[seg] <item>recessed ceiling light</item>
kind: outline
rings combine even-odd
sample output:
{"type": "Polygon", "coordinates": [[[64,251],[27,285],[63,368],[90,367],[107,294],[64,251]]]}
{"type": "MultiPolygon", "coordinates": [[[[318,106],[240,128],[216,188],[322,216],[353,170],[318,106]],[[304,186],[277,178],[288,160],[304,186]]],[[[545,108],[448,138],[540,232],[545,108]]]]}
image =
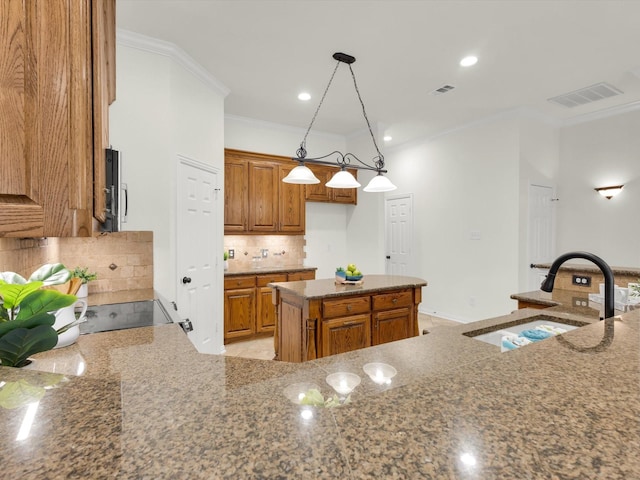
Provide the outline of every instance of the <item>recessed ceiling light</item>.
{"type": "Polygon", "coordinates": [[[298,95],[298,99],[303,101],[307,101],[310,100],[311,96],[310,94],[306,92],[303,92],[298,95]]]}
{"type": "Polygon", "coordinates": [[[478,60],[478,58],[474,56],[466,56],[468,57],[464,57],[460,62],[460,66],[467,67],[472,66],[476,64],[478,60]]]}
{"type": "Polygon", "coordinates": [[[388,142],[392,140],[392,137],[387,135],[383,137],[383,140],[386,142],[388,142]]]}

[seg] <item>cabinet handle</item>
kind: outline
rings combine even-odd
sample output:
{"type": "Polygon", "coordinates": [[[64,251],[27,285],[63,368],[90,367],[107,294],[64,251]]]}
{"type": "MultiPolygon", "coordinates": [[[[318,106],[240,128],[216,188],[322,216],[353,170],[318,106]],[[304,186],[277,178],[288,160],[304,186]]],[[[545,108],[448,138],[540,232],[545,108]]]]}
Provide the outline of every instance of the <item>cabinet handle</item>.
{"type": "Polygon", "coordinates": [[[352,306],[353,305],[349,304],[347,306],[347,311],[351,311],[352,310],[352,306]]]}
{"type": "Polygon", "coordinates": [[[344,322],[343,325],[346,326],[353,325],[358,323],[360,322],[354,321],[346,321],[348,322],[344,322]]]}
{"type": "Polygon", "coordinates": [[[399,301],[398,300],[397,298],[393,298],[392,301],[393,304],[395,304],[399,301]]]}

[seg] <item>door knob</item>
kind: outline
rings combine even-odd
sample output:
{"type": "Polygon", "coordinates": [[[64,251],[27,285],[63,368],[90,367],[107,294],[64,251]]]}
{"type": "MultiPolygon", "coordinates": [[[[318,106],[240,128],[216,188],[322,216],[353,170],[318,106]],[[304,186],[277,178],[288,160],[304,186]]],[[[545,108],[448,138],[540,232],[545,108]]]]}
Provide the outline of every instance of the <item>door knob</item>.
{"type": "Polygon", "coordinates": [[[390,259],[392,257],[388,255],[387,254],[386,259],[390,259]]]}
{"type": "Polygon", "coordinates": [[[191,283],[191,281],[192,281],[190,277],[186,277],[186,276],[182,278],[182,283],[185,284],[191,283]]]}

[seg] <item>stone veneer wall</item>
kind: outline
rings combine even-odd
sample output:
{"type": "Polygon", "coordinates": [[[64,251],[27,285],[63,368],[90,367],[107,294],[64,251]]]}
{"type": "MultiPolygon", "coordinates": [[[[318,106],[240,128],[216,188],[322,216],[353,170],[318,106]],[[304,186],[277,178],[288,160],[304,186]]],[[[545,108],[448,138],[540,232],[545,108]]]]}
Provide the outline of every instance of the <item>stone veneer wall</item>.
{"type": "Polygon", "coordinates": [[[42,264],[60,262],[70,269],[77,267],[88,267],[90,272],[98,273],[98,279],[89,283],[89,293],[98,293],[115,291],[153,288],[153,232],[117,232],[119,233],[101,234],[93,237],[17,239],[11,238],[0,238],[0,271],[13,271],[27,277],[42,264]]]}
{"type": "Polygon", "coordinates": [[[254,264],[254,257],[261,256],[261,249],[268,249],[268,255],[266,258],[260,257],[260,267],[287,266],[302,266],[306,255],[304,249],[306,241],[303,235],[225,235],[224,240],[224,250],[227,251],[231,248],[235,250],[235,259],[229,260],[230,268],[236,269],[251,268],[254,264]]]}

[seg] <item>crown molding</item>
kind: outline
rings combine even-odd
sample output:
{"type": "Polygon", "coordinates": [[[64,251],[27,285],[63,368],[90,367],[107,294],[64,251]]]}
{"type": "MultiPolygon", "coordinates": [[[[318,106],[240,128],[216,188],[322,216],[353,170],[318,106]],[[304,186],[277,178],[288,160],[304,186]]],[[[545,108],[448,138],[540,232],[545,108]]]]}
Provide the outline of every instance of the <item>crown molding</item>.
{"type": "MultiPolygon", "coordinates": [[[[225,114],[224,117],[225,121],[230,120],[247,124],[260,128],[267,128],[291,132],[297,134],[302,138],[306,132],[305,128],[296,127],[289,125],[266,121],[230,114],[225,114]]],[[[309,133],[310,135],[338,141],[345,141],[346,136],[314,130],[309,133]]]]}
{"type": "Polygon", "coordinates": [[[597,111],[580,115],[572,118],[566,119],[562,122],[562,127],[566,127],[594,121],[635,111],[640,109],[640,101],[637,101],[626,104],[614,106],[597,111]]]}
{"type": "Polygon", "coordinates": [[[230,90],[182,49],[175,44],[137,33],[122,29],[116,29],[116,44],[132,48],[151,53],[162,55],[170,58],[203,82],[214,91],[224,97],[228,96],[230,90]]]}

